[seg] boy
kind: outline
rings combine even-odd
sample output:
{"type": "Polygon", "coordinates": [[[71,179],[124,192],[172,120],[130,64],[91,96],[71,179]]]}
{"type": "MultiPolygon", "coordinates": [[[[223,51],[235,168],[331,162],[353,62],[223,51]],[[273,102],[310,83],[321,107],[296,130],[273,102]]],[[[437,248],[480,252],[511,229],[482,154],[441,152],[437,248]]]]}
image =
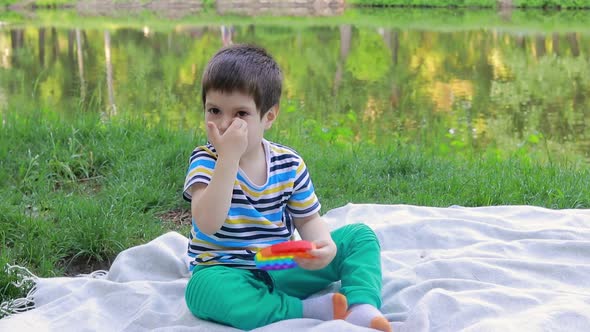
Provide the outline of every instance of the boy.
{"type": "Polygon", "coordinates": [[[292,149],[264,140],[263,135],[278,117],[282,83],[282,75],[277,63],[263,49],[249,45],[233,45],[217,51],[205,69],[202,81],[202,94],[209,144],[197,147],[191,155],[183,195],[190,202],[193,222],[189,238],[188,254],[192,257],[191,269],[193,274],[187,286],[185,297],[188,308],[197,317],[248,330],[286,319],[311,318],[323,320],[344,319],[353,324],[389,331],[391,327],[379,310],[381,289],[380,248],[376,237],[370,228],[363,224],[348,225],[331,233],[319,214],[320,205],[304,162],[292,149]],[[292,239],[296,228],[302,239],[314,242],[317,248],[310,252],[315,258],[297,259],[298,268],[268,272],[256,269],[253,258],[258,249],[292,239]],[[305,299],[311,295],[340,280],[342,285],[341,292],[305,299]]]}

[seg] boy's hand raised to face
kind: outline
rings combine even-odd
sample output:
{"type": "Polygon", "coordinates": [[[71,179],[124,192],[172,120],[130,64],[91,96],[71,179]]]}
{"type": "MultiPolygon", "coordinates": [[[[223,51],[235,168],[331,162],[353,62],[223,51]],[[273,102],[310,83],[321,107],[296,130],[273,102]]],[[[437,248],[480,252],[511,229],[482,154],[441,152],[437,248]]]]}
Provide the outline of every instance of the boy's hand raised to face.
{"type": "Polygon", "coordinates": [[[209,139],[215,148],[219,156],[225,158],[231,158],[238,161],[245,152],[248,146],[248,134],[247,123],[241,119],[237,118],[235,118],[222,135],[220,132],[218,127],[212,122],[208,122],[207,125],[209,139]]]}

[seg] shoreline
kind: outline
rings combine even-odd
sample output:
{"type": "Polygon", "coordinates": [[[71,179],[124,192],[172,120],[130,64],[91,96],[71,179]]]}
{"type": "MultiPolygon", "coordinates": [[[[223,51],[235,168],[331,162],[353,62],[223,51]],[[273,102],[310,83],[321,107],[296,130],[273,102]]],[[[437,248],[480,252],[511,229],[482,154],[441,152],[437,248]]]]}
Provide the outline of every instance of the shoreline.
{"type": "Polygon", "coordinates": [[[498,0],[496,5],[451,5],[445,4],[411,5],[400,3],[405,1],[395,1],[391,4],[383,4],[379,3],[371,4],[358,3],[358,0],[349,1],[341,0],[256,0],[252,1],[242,0],[218,0],[214,1],[202,0],[190,0],[186,1],[164,0],[147,1],[131,0],[116,1],[112,0],[74,1],[68,2],[55,1],[55,3],[38,5],[36,0],[26,0],[4,5],[5,10],[13,11],[26,10],[32,11],[41,10],[64,10],[84,8],[88,10],[121,9],[152,9],[156,10],[177,9],[190,9],[207,7],[220,10],[231,8],[238,9],[252,9],[254,13],[260,13],[260,9],[267,10],[279,10],[287,8],[311,8],[323,10],[329,9],[335,11],[341,11],[345,9],[448,9],[483,10],[496,9],[500,11],[523,10],[535,9],[539,10],[562,11],[579,11],[590,10],[590,4],[582,6],[538,5],[513,5],[512,1],[498,0]]]}

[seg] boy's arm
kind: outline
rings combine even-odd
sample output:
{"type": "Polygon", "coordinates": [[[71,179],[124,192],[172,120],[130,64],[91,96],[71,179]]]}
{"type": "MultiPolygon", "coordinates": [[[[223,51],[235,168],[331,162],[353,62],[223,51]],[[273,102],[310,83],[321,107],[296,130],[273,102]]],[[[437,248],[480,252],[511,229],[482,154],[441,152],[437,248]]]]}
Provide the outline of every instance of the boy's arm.
{"type": "Polygon", "coordinates": [[[190,190],[192,191],[191,210],[192,217],[196,223],[199,230],[206,234],[211,235],[218,231],[222,226],[227,217],[230,206],[233,193],[234,184],[238,170],[239,160],[235,160],[219,158],[217,162],[209,184],[197,183],[191,186],[190,190]]]}
{"type": "Polygon", "coordinates": [[[234,184],[236,180],[239,167],[239,163],[240,159],[247,147],[247,125],[243,120],[236,118],[232,122],[223,135],[219,131],[218,127],[212,122],[207,123],[208,135],[211,142],[217,150],[218,156],[209,185],[197,184],[192,186],[191,214],[196,223],[199,230],[206,234],[210,235],[216,232],[220,229],[227,218],[233,194],[234,184]]]}
{"type": "Polygon", "coordinates": [[[316,213],[308,217],[302,218],[294,218],[294,223],[302,239],[313,242],[317,248],[309,252],[316,258],[311,259],[299,258],[294,258],[300,267],[309,270],[316,270],[321,269],[328,265],[334,258],[337,252],[337,248],[331,237],[329,228],[326,222],[320,217],[319,213],[316,213]]]}

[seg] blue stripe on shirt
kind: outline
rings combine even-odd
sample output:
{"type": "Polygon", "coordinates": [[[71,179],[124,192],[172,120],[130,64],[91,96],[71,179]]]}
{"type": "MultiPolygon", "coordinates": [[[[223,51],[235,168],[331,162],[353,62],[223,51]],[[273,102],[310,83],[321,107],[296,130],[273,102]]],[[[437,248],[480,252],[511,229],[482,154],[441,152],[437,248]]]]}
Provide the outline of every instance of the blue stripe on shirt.
{"type": "Polygon", "coordinates": [[[283,182],[287,182],[295,176],[295,171],[293,170],[294,171],[285,172],[271,175],[268,181],[269,184],[279,183],[283,182]]]}
{"type": "Polygon", "coordinates": [[[261,217],[266,219],[270,222],[276,222],[281,221],[282,217],[283,211],[279,211],[274,213],[263,214],[258,211],[253,210],[245,208],[240,208],[237,207],[229,209],[228,216],[233,217],[237,217],[241,216],[249,218],[259,218],[261,217]]]}
{"type": "Polygon", "coordinates": [[[295,193],[292,196],[293,199],[297,201],[303,201],[309,198],[314,192],[312,188],[309,188],[309,189],[295,193]]]}
{"type": "Polygon", "coordinates": [[[188,173],[194,169],[199,166],[202,166],[208,169],[213,170],[215,167],[215,161],[211,159],[196,159],[195,161],[190,164],[189,168],[188,173]]]}
{"type": "MultiPolygon", "coordinates": [[[[232,247],[241,248],[245,247],[244,242],[237,242],[226,240],[219,241],[212,238],[208,236],[203,233],[200,232],[196,234],[197,239],[201,240],[206,241],[214,245],[221,247],[232,247]]],[[[272,244],[280,243],[285,241],[285,239],[271,240],[265,239],[261,239],[261,243],[273,245],[272,244]]],[[[255,243],[250,243],[253,244],[255,243]]]]}

